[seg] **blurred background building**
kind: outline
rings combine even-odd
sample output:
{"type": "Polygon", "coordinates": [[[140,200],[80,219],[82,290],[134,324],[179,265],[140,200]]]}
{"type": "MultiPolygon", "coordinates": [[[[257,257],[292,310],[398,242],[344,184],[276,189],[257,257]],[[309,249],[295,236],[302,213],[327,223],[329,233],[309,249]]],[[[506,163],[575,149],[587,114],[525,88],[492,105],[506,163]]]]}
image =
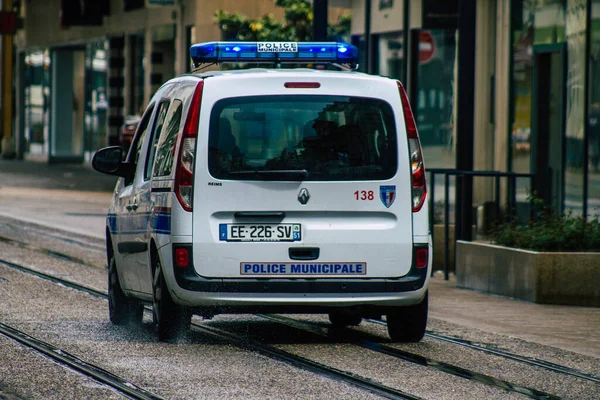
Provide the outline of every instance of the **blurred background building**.
{"type": "MultiPolygon", "coordinates": [[[[316,24],[325,8],[333,21],[345,9],[352,11],[351,31],[347,38],[361,49],[360,70],[401,79],[408,90],[417,119],[427,167],[524,172],[534,174],[543,193],[556,208],[590,216],[600,213],[600,0],[314,0],[316,24]]],[[[3,0],[3,10],[16,9],[21,22],[14,36],[13,122],[9,137],[17,157],[50,162],[88,162],[96,149],[109,144],[118,144],[118,133],[128,116],[138,114],[161,83],[174,76],[189,71],[188,47],[193,43],[221,39],[221,31],[214,17],[218,8],[256,18],[271,13],[282,19],[285,11],[270,0],[3,0]]],[[[474,186],[475,205],[493,197],[493,182],[483,180],[474,186]]],[[[532,189],[525,184],[518,184],[519,197],[524,200],[532,189]]]]}
{"type": "MultiPolygon", "coordinates": [[[[600,0],[352,0],[352,41],[361,48],[364,58],[362,64],[364,71],[402,79],[408,88],[417,120],[427,168],[465,168],[460,165],[465,157],[457,153],[463,146],[470,147],[465,156],[471,157],[473,170],[511,171],[534,174],[538,194],[559,210],[592,217],[600,213],[600,0]],[[474,74],[459,82],[460,68],[469,67],[469,60],[462,64],[460,55],[461,31],[463,44],[474,47],[474,74]],[[474,97],[472,110],[460,110],[458,101],[460,94],[474,97]],[[472,136],[459,128],[461,118],[472,119],[472,136]],[[475,17],[470,22],[458,17],[470,8],[475,17]]],[[[475,178],[473,204],[493,199],[493,179],[475,178]]],[[[531,193],[531,187],[525,179],[517,185],[517,198],[524,202],[531,193]]]]}

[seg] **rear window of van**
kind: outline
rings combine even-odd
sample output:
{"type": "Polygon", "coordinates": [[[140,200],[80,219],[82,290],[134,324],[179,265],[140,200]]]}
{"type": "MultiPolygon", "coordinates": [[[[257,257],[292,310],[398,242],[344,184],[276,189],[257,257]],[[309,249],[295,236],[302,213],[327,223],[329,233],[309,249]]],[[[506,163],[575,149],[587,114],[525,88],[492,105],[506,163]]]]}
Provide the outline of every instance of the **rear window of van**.
{"type": "Polygon", "coordinates": [[[208,143],[209,150],[208,157],[209,171],[213,178],[231,180],[297,180],[320,181],[380,180],[392,178],[397,170],[397,138],[392,107],[388,103],[377,99],[340,96],[259,96],[223,99],[216,103],[211,112],[208,143]]]}

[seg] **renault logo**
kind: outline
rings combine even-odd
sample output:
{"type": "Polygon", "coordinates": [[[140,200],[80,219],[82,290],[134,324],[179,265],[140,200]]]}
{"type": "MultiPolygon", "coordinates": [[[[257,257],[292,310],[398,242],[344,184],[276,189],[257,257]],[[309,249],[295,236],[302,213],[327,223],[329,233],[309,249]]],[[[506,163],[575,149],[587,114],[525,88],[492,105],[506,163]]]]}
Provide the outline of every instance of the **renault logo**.
{"type": "Polygon", "coordinates": [[[302,188],[299,192],[298,196],[298,200],[302,205],[306,205],[309,199],[310,199],[310,195],[307,189],[306,188],[302,188]]]}

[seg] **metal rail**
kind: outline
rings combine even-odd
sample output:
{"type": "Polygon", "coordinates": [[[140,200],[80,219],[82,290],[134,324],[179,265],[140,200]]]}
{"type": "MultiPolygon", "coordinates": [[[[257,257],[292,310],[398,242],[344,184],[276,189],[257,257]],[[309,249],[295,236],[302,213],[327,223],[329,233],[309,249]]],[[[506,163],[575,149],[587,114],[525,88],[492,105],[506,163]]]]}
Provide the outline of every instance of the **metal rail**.
{"type": "Polygon", "coordinates": [[[0,322],[0,334],[12,339],[49,357],[59,364],[67,366],[82,374],[108,386],[134,399],[147,400],[158,400],[163,398],[143,389],[128,381],[96,365],[86,362],[75,356],[59,348],[35,338],[34,338],[19,330],[4,324],[0,322]]]}
{"type": "MultiPolygon", "coordinates": [[[[436,175],[442,175],[444,179],[444,274],[445,281],[449,279],[450,261],[450,243],[449,238],[450,216],[450,177],[453,176],[459,181],[470,179],[477,177],[495,179],[495,203],[499,210],[501,202],[501,189],[500,180],[505,177],[508,181],[506,194],[507,212],[508,221],[514,220],[516,213],[516,201],[517,191],[516,184],[518,178],[525,178],[530,179],[531,187],[535,187],[534,174],[517,173],[511,172],[487,171],[483,170],[477,171],[467,171],[454,169],[438,168],[431,168],[426,170],[429,175],[429,210],[430,230],[433,240],[434,232],[435,202],[435,191],[436,175]]],[[[455,210],[459,210],[463,208],[463,202],[467,202],[472,206],[468,207],[471,211],[473,204],[472,198],[467,198],[468,194],[467,189],[469,185],[462,184],[455,186],[465,189],[462,193],[455,193],[455,210]]],[[[471,231],[471,227],[463,227],[463,219],[455,214],[455,239],[453,245],[455,250],[456,240],[471,240],[470,234],[465,238],[461,233],[467,229],[471,231]]],[[[471,218],[465,218],[466,220],[471,221],[471,218]]]]}
{"type": "Polygon", "coordinates": [[[27,273],[52,282],[57,283],[76,290],[84,292],[98,298],[106,299],[107,295],[105,292],[88,287],[82,285],[72,281],[67,280],[51,275],[45,273],[31,268],[20,265],[6,260],[0,259],[0,266],[2,264],[25,273],[27,273]]]}
{"type": "Polygon", "coordinates": [[[421,398],[410,394],[406,392],[392,388],[363,377],[322,364],[317,362],[276,348],[265,344],[262,344],[244,337],[213,327],[192,323],[191,325],[196,328],[209,335],[230,341],[242,346],[248,349],[262,354],[274,359],[278,359],[290,363],[296,367],[331,378],[348,383],[389,399],[421,400],[421,398]]]}
{"type": "MultiPolygon", "coordinates": [[[[434,339],[444,341],[471,349],[491,354],[505,358],[510,359],[538,367],[554,372],[567,375],[600,384],[600,378],[589,374],[583,373],[568,367],[542,360],[518,355],[507,351],[480,344],[476,344],[466,340],[451,337],[431,331],[427,331],[424,336],[434,339]]],[[[383,321],[367,319],[366,322],[387,326],[387,323],[383,321]]]]}
{"type": "MultiPolygon", "coordinates": [[[[448,342],[457,345],[517,361],[548,370],[553,372],[567,375],[600,384],[600,378],[593,375],[581,372],[568,367],[546,361],[518,355],[504,350],[470,342],[465,340],[446,336],[429,330],[424,336],[434,339],[448,342]]],[[[23,272],[32,274],[39,277],[71,288],[77,290],[85,292],[96,297],[105,299],[106,295],[104,292],[67,280],[50,275],[6,260],[0,259],[0,263],[23,272]]],[[[366,322],[387,326],[386,322],[378,320],[367,319],[366,322]]],[[[69,259],[71,257],[63,254],[57,257],[69,259]]],[[[46,249],[38,248],[42,251],[48,254],[55,255],[45,251],[46,249]]],[[[10,240],[15,244],[21,243],[19,241],[10,240]]]]}
{"type": "Polygon", "coordinates": [[[0,242],[7,243],[18,247],[35,251],[47,254],[55,257],[64,259],[83,265],[90,266],[95,268],[106,269],[106,266],[88,262],[80,258],[76,257],[60,252],[38,246],[29,243],[6,237],[0,235],[0,242]]]}
{"type": "MultiPolygon", "coordinates": [[[[51,230],[57,234],[50,233],[48,228],[34,223],[28,223],[26,231],[31,234],[35,234],[46,238],[50,237],[62,242],[73,244],[86,249],[93,249],[105,252],[104,239],[99,239],[89,236],[87,241],[81,235],[77,235],[80,239],[76,239],[68,236],[75,235],[65,231],[59,231],[51,230]],[[95,243],[92,242],[102,243],[102,245],[95,243]]],[[[23,230],[23,225],[12,222],[6,222],[6,227],[11,227],[16,230],[23,230]]],[[[14,221],[23,222],[10,217],[6,217],[11,220],[14,221]]]]}
{"type": "MultiPolygon", "coordinates": [[[[457,366],[448,363],[430,359],[420,355],[401,350],[397,348],[362,338],[359,334],[348,329],[347,332],[350,336],[344,338],[349,339],[352,344],[377,352],[398,358],[413,363],[423,366],[430,367],[449,374],[508,391],[524,395],[533,399],[542,400],[557,400],[561,398],[532,388],[516,384],[487,375],[479,373],[457,366]]],[[[286,317],[275,315],[258,315],[262,318],[284,324],[288,326],[318,335],[324,337],[330,337],[329,329],[325,328],[313,323],[303,322],[286,317]]]]}
{"type": "MultiPolygon", "coordinates": [[[[422,400],[421,398],[399,390],[377,383],[366,378],[355,375],[349,372],[339,370],[267,345],[249,341],[247,337],[243,337],[212,327],[193,323],[191,325],[206,334],[221,339],[225,339],[239,346],[247,348],[265,355],[271,358],[286,361],[297,367],[351,384],[355,386],[379,395],[389,399],[404,400],[422,400]]],[[[0,259],[0,264],[16,269],[22,272],[31,274],[36,276],[103,299],[107,299],[107,294],[101,291],[67,280],[49,275],[39,271],[4,260],[0,259]]],[[[151,311],[147,307],[145,311],[151,311]]],[[[60,354],[64,353],[59,349],[60,354]]],[[[4,333],[1,329],[0,333],[4,333]]]]}

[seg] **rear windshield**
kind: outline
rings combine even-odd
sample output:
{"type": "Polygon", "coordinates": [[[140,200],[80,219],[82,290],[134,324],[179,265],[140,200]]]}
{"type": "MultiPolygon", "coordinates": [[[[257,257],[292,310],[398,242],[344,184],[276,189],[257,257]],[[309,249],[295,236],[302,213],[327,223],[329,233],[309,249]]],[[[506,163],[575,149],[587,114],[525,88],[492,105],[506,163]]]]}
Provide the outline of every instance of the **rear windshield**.
{"type": "Polygon", "coordinates": [[[397,156],[396,133],[392,108],[388,103],[376,99],[338,96],[257,96],[223,99],[215,104],[211,113],[208,162],[210,174],[217,179],[240,180],[298,180],[319,181],[384,180],[394,176],[397,169],[397,156]]]}

